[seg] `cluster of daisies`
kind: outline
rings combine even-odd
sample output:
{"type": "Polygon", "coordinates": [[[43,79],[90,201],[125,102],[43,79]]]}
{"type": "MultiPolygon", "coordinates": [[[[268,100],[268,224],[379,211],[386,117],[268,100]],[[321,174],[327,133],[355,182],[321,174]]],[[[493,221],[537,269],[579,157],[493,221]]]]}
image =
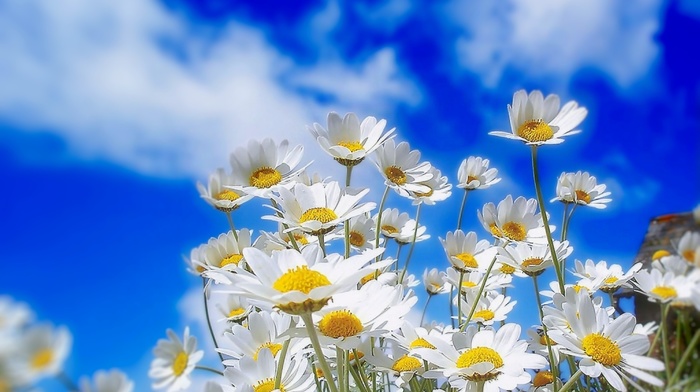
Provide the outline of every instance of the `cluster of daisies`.
{"type": "Polygon", "coordinates": [[[47,378],[54,378],[64,383],[67,389],[82,392],[133,392],[133,384],[122,371],[114,370],[96,372],[92,379],[85,377],[76,386],[63,371],[63,367],[70,351],[72,340],[70,332],[64,327],[54,327],[50,324],[34,322],[35,316],[29,307],[6,296],[0,296],[0,391],[33,391],[36,384],[47,378]]]}
{"type": "Polygon", "coordinates": [[[488,203],[477,213],[484,235],[460,229],[468,193],[486,189],[501,181],[488,159],[470,156],[459,165],[456,187],[464,191],[456,229],[440,238],[445,254],[445,269],[426,269],[421,279],[408,271],[415,244],[430,238],[420,221],[421,209],[451,197],[453,188],[445,176],[405,142],[397,142],[395,129],[386,129],[386,120],[329,113],[326,127],[316,123],[308,129],[323,150],[347,170],[343,184],[308,172],[301,146],[291,147],[287,141],[253,141],[231,153],[230,170],[217,169],[206,184],[197,184],[202,198],[225,215],[232,229],[193,249],[187,260],[190,272],[202,278],[205,310],[220,362],[214,367],[201,365],[204,354],[187,328],[182,338],[172,331],[156,346],[150,372],[154,388],[174,391],[192,388],[191,374],[196,368],[220,374],[206,385],[205,391],[296,392],[406,390],[512,391],[661,390],[679,377],[651,354],[655,350],[649,336],[658,336],[659,324],[638,325],[634,316],[620,311],[613,294],[622,288],[632,288],[662,304],[664,316],[672,305],[680,309],[698,308],[698,262],[700,234],[689,233],[674,249],[656,254],[650,271],[636,265],[626,272],[621,266],[587,260],[566,264],[574,249],[565,237],[576,208],[604,209],[611,200],[605,186],[587,172],[562,173],[556,183],[556,196],[550,201],[563,203],[564,213],[559,239],[554,241],[538,178],[537,152],[543,145],[558,144],[575,133],[588,112],[573,101],[561,106],[558,96],[518,90],[508,108],[512,132],[495,131],[493,135],[518,140],[531,147],[536,198],[508,196],[497,204],[488,203]],[[507,319],[517,302],[507,295],[508,289],[527,280],[532,282],[541,324],[525,329],[507,319]],[[365,161],[371,162],[384,179],[384,192],[379,203],[364,201],[370,189],[351,186],[353,169],[365,161]],[[270,214],[262,217],[275,229],[268,231],[234,227],[234,212],[256,198],[269,207],[270,214]],[[450,318],[446,324],[423,323],[429,301],[435,295],[449,295],[450,318]],[[390,193],[408,199],[415,207],[414,215],[386,206],[390,193]],[[422,283],[428,296],[421,316],[415,291],[422,283]],[[554,276],[555,280],[540,290],[538,279],[554,276]],[[212,301],[219,315],[208,312],[212,301]]]}

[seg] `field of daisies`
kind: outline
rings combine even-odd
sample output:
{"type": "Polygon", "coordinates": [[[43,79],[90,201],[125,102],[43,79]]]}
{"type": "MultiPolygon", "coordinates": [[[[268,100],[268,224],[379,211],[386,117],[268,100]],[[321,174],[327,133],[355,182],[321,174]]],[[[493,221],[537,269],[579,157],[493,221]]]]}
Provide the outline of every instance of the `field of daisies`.
{"type": "MultiPolygon", "coordinates": [[[[605,209],[611,195],[589,172],[562,173],[558,178],[539,178],[538,155],[563,143],[573,143],[588,112],[573,101],[561,105],[558,96],[520,90],[507,108],[511,131],[492,131],[493,143],[519,143],[531,155],[532,183],[530,195],[512,195],[479,207],[478,217],[464,216],[470,193],[498,186],[499,174],[486,157],[469,156],[461,162],[455,185],[426,160],[381,119],[329,113],[326,123],[309,126],[309,135],[328,156],[326,164],[344,166],[346,177],[335,179],[308,172],[302,147],[289,140],[252,140],[232,152],[229,167],[214,170],[206,184],[197,184],[202,199],[220,212],[231,228],[192,250],[187,260],[190,272],[202,281],[202,312],[206,312],[210,335],[194,337],[189,331],[170,331],[155,346],[149,373],[153,389],[170,391],[193,390],[192,372],[207,372],[213,377],[204,391],[271,392],[488,391],[700,391],[700,330],[696,326],[700,304],[700,232],[688,232],[670,246],[627,270],[616,264],[588,259],[567,240],[569,224],[577,214],[605,209]],[[415,247],[430,236],[420,216],[450,196],[462,199],[455,230],[439,234],[444,261],[421,273],[410,266],[415,247]],[[634,314],[621,310],[616,292],[631,289],[658,307],[658,321],[639,325],[634,314]],[[250,203],[262,203],[270,211],[257,222],[237,221],[236,212],[250,203]],[[517,305],[539,311],[539,325],[521,325],[508,318],[517,305]],[[201,339],[212,339],[220,362],[215,368],[202,365],[201,339]],[[434,296],[448,296],[445,320],[432,320],[426,316],[434,296]],[[352,172],[359,165],[375,166],[385,183],[369,184],[352,172]],[[535,287],[528,297],[513,299],[508,292],[521,283],[535,287]],[[484,229],[480,232],[462,231],[462,219],[478,219],[484,229]],[[391,204],[400,197],[410,200],[414,209],[402,212],[391,204]],[[556,181],[556,196],[542,194],[541,183],[556,181]],[[428,299],[419,303],[416,290],[425,290],[428,299]],[[382,197],[369,202],[370,186],[382,197]],[[555,223],[550,207],[563,217],[555,223]]],[[[69,391],[132,392],[135,384],[120,370],[101,371],[76,381],[61,371],[72,342],[68,330],[34,323],[30,308],[7,297],[0,297],[0,391],[31,391],[42,378],[57,377],[69,391]]]]}

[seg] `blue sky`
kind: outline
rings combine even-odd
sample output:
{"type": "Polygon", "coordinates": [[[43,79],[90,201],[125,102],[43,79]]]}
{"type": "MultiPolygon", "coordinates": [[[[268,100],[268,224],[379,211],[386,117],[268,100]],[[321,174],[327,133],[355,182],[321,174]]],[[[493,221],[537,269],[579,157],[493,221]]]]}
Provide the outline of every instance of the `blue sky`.
{"type": "MultiPolygon", "coordinates": [[[[228,154],[254,137],[286,138],[306,146],[306,161],[315,160],[311,170],[340,178],[342,171],[317,149],[305,126],[323,121],[329,110],[386,118],[390,127],[454,181],[460,160],[472,154],[488,157],[504,178],[500,185],[469,198],[465,226],[483,236],[474,212],[488,201],[499,202],[506,194],[534,197],[527,149],[519,143],[489,136],[488,131],[508,128],[506,107],[516,89],[538,89],[576,100],[590,111],[578,134],[560,145],[540,150],[545,195],[553,197],[556,178],[562,171],[587,170],[610,189],[614,202],[604,211],[578,211],[571,228],[574,257],[630,264],[652,216],[690,210],[699,202],[699,60],[692,50],[700,29],[700,7],[693,1],[644,0],[631,5],[608,1],[516,0],[500,2],[444,1],[425,3],[402,0],[343,2],[329,0],[300,3],[202,1],[69,1],[11,0],[0,3],[0,175],[4,182],[2,232],[3,272],[0,276],[0,291],[30,304],[40,319],[67,326],[75,336],[68,372],[73,378],[116,366],[137,381],[137,390],[147,390],[146,374],[152,348],[168,326],[180,331],[198,318],[197,280],[187,275],[181,255],[227,228],[224,218],[200,201],[193,184],[219,166],[228,166],[228,154]]],[[[437,238],[454,229],[461,193],[425,211],[425,222],[433,239],[418,246],[413,271],[419,275],[425,266],[446,267],[437,238]]],[[[265,209],[256,202],[236,214],[237,226],[268,230],[256,220],[265,209]]],[[[381,182],[371,165],[366,164],[354,175],[353,184],[371,187],[376,200],[381,182]]],[[[550,206],[555,223],[559,221],[560,206],[550,206]]],[[[46,382],[47,390],[61,390],[57,383],[46,382]]],[[[406,203],[394,204],[412,213],[406,203]]],[[[529,282],[521,291],[529,295],[529,282]]]]}

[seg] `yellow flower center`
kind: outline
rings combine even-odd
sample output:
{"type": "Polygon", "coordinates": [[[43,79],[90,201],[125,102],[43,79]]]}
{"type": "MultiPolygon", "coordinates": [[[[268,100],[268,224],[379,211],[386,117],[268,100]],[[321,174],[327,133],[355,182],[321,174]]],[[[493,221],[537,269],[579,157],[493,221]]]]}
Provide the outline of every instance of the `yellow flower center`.
{"type": "Polygon", "coordinates": [[[357,141],[341,141],[337,143],[339,144],[337,145],[345,147],[352,152],[353,152],[364,149],[364,147],[361,142],[357,141]]]}
{"type": "Polygon", "coordinates": [[[334,338],[344,338],[354,336],[358,334],[363,330],[363,326],[360,320],[351,312],[345,309],[330,312],[323,317],[319,323],[319,330],[325,335],[334,338]]]}
{"type": "Polygon", "coordinates": [[[580,285],[577,284],[572,287],[574,289],[575,293],[579,293],[581,289],[585,288],[584,287],[580,285]]]}
{"type": "MultiPolygon", "coordinates": [[[[355,360],[355,354],[353,351],[349,351],[351,352],[348,352],[348,361],[352,361],[355,360]]],[[[361,360],[365,355],[363,352],[359,351],[357,351],[357,358],[361,360]]]]}
{"type": "Polygon", "coordinates": [[[277,184],[282,181],[282,176],[280,172],[272,168],[268,167],[261,167],[254,172],[250,177],[250,185],[259,188],[269,188],[277,184]]]}
{"type": "Polygon", "coordinates": [[[306,265],[302,265],[293,269],[288,270],[273,283],[273,287],[274,289],[284,293],[291,291],[300,291],[307,295],[312,290],[318,287],[331,285],[331,283],[325,275],[317,271],[311,270],[306,265]]]}
{"type": "MultiPolygon", "coordinates": [[[[297,233],[299,232],[292,234],[293,237],[297,244],[302,245],[306,245],[309,243],[306,237],[307,236],[302,233],[297,233]]],[[[285,234],[287,235],[282,235],[283,240],[288,243],[292,241],[289,238],[289,234],[285,234]]]]}
{"type": "Polygon", "coordinates": [[[370,281],[374,279],[378,276],[378,272],[375,271],[368,274],[361,278],[360,283],[363,285],[370,281]]]}
{"type": "Polygon", "coordinates": [[[591,200],[591,199],[590,195],[586,192],[582,190],[576,190],[575,192],[577,200],[579,201],[583,201],[585,204],[589,204],[591,200]]]}
{"type": "Polygon", "coordinates": [[[283,345],[278,343],[268,342],[258,347],[253,356],[253,358],[256,362],[258,360],[258,356],[261,350],[266,348],[270,350],[273,356],[274,357],[283,347],[283,345]]]}
{"type": "Polygon", "coordinates": [[[536,373],[534,377],[532,382],[534,387],[541,387],[550,384],[554,382],[554,378],[553,374],[549,371],[547,371],[543,370],[536,373]]]}
{"type": "Polygon", "coordinates": [[[422,193],[424,192],[415,192],[415,195],[418,197],[429,197],[433,195],[434,191],[432,188],[428,187],[429,188],[428,192],[422,193]]]}
{"type": "Polygon", "coordinates": [[[228,317],[230,318],[239,316],[245,313],[246,309],[242,308],[236,308],[229,311],[228,317]]]}
{"type": "MultiPolygon", "coordinates": [[[[467,368],[480,363],[485,363],[487,362],[493,365],[494,369],[500,368],[504,365],[502,357],[494,349],[487,347],[477,347],[469,349],[460,355],[456,362],[457,367],[462,368],[467,368]]],[[[474,373],[473,375],[466,377],[471,381],[486,381],[497,377],[499,373],[490,371],[485,374],[474,373]]]]}
{"type": "Polygon", "coordinates": [[[223,267],[230,264],[238,265],[241,260],[242,260],[243,256],[240,254],[230,254],[225,257],[220,263],[220,267],[223,267]]]}
{"type": "Polygon", "coordinates": [[[465,267],[474,269],[478,267],[478,264],[476,260],[472,254],[468,253],[460,253],[453,256],[459,260],[463,263],[465,267]]]}
{"type": "Polygon", "coordinates": [[[552,340],[546,335],[542,334],[539,339],[539,343],[542,345],[548,345],[553,346],[557,344],[557,343],[552,340]]]}
{"type": "Polygon", "coordinates": [[[357,247],[361,247],[365,243],[365,239],[362,233],[357,232],[352,230],[349,234],[349,240],[350,244],[357,247]]]}
{"type": "Polygon", "coordinates": [[[690,262],[694,262],[695,256],[695,251],[693,250],[686,250],[682,252],[682,254],[683,258],[690,262]]]}
{"type": "Polygon", "coordinates": [[[184,372],[187,366],[188,362],[188,355],[184,351],[180,351],[177,355],[173,361],[172,366],[173,374],[177,377],[181,376],[184,372]]]}
{"type": "Polygon", "coordinates": [[[217,200],[223,200],[234,201],[240,197],[237,193],[231,190],[227,189],[225,189],[220,192],[213,197],[217,200]]]}
{"type": "Polygon", "coordinates": [[[473,181],[478,180],[479,180],[479,178],[471,175],[468,175],[467,180],[467,184],[473,181]]]}
{"type": "Polygon", "coordinates": [[[38,351],[34,354],[31,360],[31,368],[38,370],[45,368],[49,364],[50,364],[53,359],[54,355],[52,349],[46,348],[38,351]]]}
{"type": "Polygon", "coordinates": [[[11,385],[8,381],[4,379],[0,379],[0,392],[11,392],[11,385]]]}
{"type": "Polygon", "coordinates": [[[476,311],[473,316],[475,318],[480,318],[484,320],[484,321],[488,321],[493,319],[495,315],[494,312],[489,309],[485,309],[477,311],[476,311]]]}
{"type": "MultiPolygon", "coordinates": [[[[262,380],[253,387],[254,392],[271,392],[276,389],[275,388],[275,380],[272,378],[262,380]]],[[[285,389],[281,384],[279,390],[281,392],[285,392],[285,389]]]]}
{"type": "Polygon", "coordinates": [[[406,175],[402,169],[396,166],[390,166],[385,169],[385,174],[390,181],[395,184],[400,186],[405,184],[407,179],[406,175]]]}
{"type": "Polygon", "coordinates": [[[422,348],[436,349],[436,347],[423,338],[418,338],[416,339],[410,343],[409,348],[409,349],[422,348]]]}
{"type": "Polygon", "coordinates": [[[677,292],[674,287],[666,286],[655,286],[650,292],[660,297],[665,300],[668,299],[677,297],[677,292]]]}
{"type": "Polygon", "coordinates": [[[396,227],[389,225],[383,225],[382,224],[381,229],[389,234],[394,234],[398,232],[398,230],[396,227]]]}
{"type": "Polygon", "coordinates": [[[503,233],[500,228],[499,229],[495,223],[491,223],[489,226],[489,229],[492,235],[498,237],[502,237],[503,235],[503,233]]]}
{"type": "Polygon", "coordinates": [[[530,142],[539,142],[548,140],[552,138],[554,133],[551,127],[545,122],[541,119],[535,119],[524,122],[518,129],[516,135],[530,142]]]}
{"type": "Polygon", "coordinates": [[[523,241],[526,237],[526,231],[524,226],[520,223],[511,221],[506,223],[502,226],[502,231],[505,237],[515,241],[523,241]]]}
{"type": "Polygon", "coordinates": [[[514,273],[515,272],[515,268],[507,264],[502,264],[500,268],[500,272],[504,274],[508,274],[509,275],[514,273]]]}
{"type": "Polygon", "coordinates": [[[657,260],[670,255],[670,251],[669,253],[667,250],[657,250],[652,256],[652,260],[657,260]]]}
{"type": "Polygon", "coordinates": [[[618,282],[619,279],[618,278],[614,276],[611,276],[607,278],[603,281],[604,284],[609,285],[613,285],[618,282]]]}
{"type": "Polygon", "coordinates": [[[542,258],[538,258],[535,257],[531,258],[530,258],[523,260],[522,265],[524,267],[538,266],[542,264],[544,260],[542,258]]]}
{"type": "Polygon", "coordinates": [[[319,221],[323,223],[327,223],[338,218],[334,211],[328,208],[324,207],[315,207],[307,210],[302,214],[299,220],[301,223],[314,220],[319,221]]]}
{"type": "Polygon", "coordinates": [[[601,334],[593,333],[583,338],[581,343],[584,353],[589,356],[595,361],[607,366],[614,366],[619,364],[622,359],[621,352],[617,344],[601,334]]]}
{"type": "Polygon", "coordinates": [[[476,287],[477,284],[474,282],[467,280],[462,282],[462,288],[472,288],[476,287]]]}
{"type": "Polygon", "coordinates": [[[404,355],[397,360],[396,360],[392,366],[392,370],[399,372],[406,372],[413,371],[420,368],[422,365],[421,361],[416,358],[406,355],[404,355]]]}

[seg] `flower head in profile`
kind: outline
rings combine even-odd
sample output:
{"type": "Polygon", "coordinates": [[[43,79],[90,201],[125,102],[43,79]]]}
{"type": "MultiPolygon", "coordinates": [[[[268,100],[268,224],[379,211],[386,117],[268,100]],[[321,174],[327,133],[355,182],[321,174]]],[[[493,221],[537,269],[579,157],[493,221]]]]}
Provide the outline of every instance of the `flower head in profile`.
{"type": "Polygon", "coordinates": [[[615,293],[621,286],[630,287],[628,283],[641,268],[643,264],[639,263],[632,266],[629,271],[625,272],[619,264],[611,264],[610,267],[604,259],[597,263],[588,258],[584,263],[577,259],[575,265],[574,275],[585,279],[589,279],[593,281],[599,281],[599,289],[607,293],[615,293]]]}
{"type": "Polygon", "coordinates": [[[388,140],[385,144],[376,150],[376,160],[375,165],[385,179],[385,185],[397,191],[399,194],[406,195],[410,192],[428,193],[430,189],[420,182],[431,180],[432,174],[428,171],[431,166],[428,162],[419,163],[421,153],[417,150],[411,150],[408,142],[402,142],[397,145],[393,140],[388,140]]]}
{"type": "Polygon", "coordinates": [[[446,273],[443,271],[439,271],[436,267],[429,270],[426,268],[423,274],[423,283],[425,288],[429,295],[433,295],[445,293],[449,289],[446,284],[446,273]]]}
{"type": "Polygon", "coordinates": [[[31,382],[35,381],[42,377],[55,375],[62,371],[63,366],[71,347],[72,341],[72,337],[69,331],[64,327],[55,328],[50,325],[37,325],[31,327],[19,337],[20,343],[16,346],[17,350],[13,355],[13,362],[16,366],[11,369],[16,379],[31,382]]]}
{"type": "Polygon", "coordinates": [[[519,90],[514,94],[512,104],[508,108],[511,128],[511,132],[495,131],[488,133],[492,135],[521,141],[528,145],[538,146],[545,144],[558,144],[564,142],[563,138],[581,132],[575,129],[587,115],[587,109],[578,106],[577,102],[570,101],[560,108],[560,98],[552,93],[545,98],[539,90],[535,90],[528,94],[523,90],[519,90]]]}
{"type": "Polygon", "coordinates": [[[448,180],[446,176],[442,176],[440,171],[431,165],[428,171],[431,175],[430,179],[419,183],[427,188],[427,191],[423,192],[414,191],[407,194],[401,194],[411,199],[413,204],[416,205],[423,203],[429,205],[434,205],[436,202],[446,200],[451,194],[452,185],[448,183],[448,180]]]}
{"type": "Polygon", "coordinates": [[[191,383],[189,375],[194,369],[196,363],[200,361],[205,353],[201,350],[196,350],[197,342],[196,338],[189,333],[189,327],[186,327],[182,341],[173,330],[168,329],[167,334],[169,339],[160,339],[153,351],[155,357],[151,363],[149,372],[149,376],[153,381],[152,387],[155,389],[162,389],[167,388],[168,392],[188,389],[191,383]]]}
{"type": "Polygon", "coordinates": [[[478,271],[486,271],[491,261],[496,255],[497,249],[491,246],[487,240],[478,240],[475,232],[469,232],[465,234],[461,229],[454,232],[448,232],[445,239],[440,239],[447,256],[448,260],[455,269],[463,272],[478,271]]]}
{"type": "Polygon", "coordinates": [[[394,128],[384,133],[384,129],[386,125],[386,119],[378,120],[373,116],[366,117],[361,123],[355,113],[348,113],[342,118],[336,112],[330,112],[327,118],[328,130],[318,123],[314,123],[312,127],[307,127],[324,151],[331,155],[336,161],[345,166],[354,166],[358,164],[369,154],[373,152],[387,140],[394,137],[394,128]]]}
{"type": "MultiPolygon", "coordinates": [[[[349,238],[350,246],[357,251],[362,252],[366,250],[375,248],[375,236],[376,222],[365,214],[360,215],[350,219],[349,228],[349,238]]],[[[380,240],[380,246],[381,244],[381,238],[380,240]]]]}
{"type": "Polygon", "coordinates": [[[474,311],[469,322],[489,326],[496,322],[505,320],[508,314],[514,307],[517,301],[511,301],[511,297],[503,295],[496,291],[488,291],[486,295],[477,297],[477,293],[471,292],[465,296],[465,299],[459,299],[463,301],[461,308],[464,318],[469,317],[470,311],[474,305],[474,311]]]}
{"type": "Polygon", "coordinates": [[[252,305],[250,305],[245,297],[231,294],[230,294],[225,297],[225,302],[220,302],[215,305],[223,317],[216,321],[227,321],[233,323],[240,323],[244,321],[253,309],[252,305]]]}
{"type": "MultiPolygon", "coordinates": [[[[540,243],[545,243],[546,239],[541,214],[535,212],[537,208],[537,201],[534,199],[526,199],[521,196],[513,200],[512,195],[507,195],[497,206],[490,202],[485,204],[482,210],[478,212],[478,217],[484,228],[494,236],[509,241],[520,241],[540,243]]],[[[549,226],[552,232],[553,226],[549,226]]]]}
{"type": "Polygon", "coordinates": [[[276,360],[270,349],[264,347],[259,353],[256,360],[249,356],[244,357],[233,366],[225,369],[224,374],[228,381],[236,386],[236,391],[245,392],[270,392],[275,390],[275,382],[278,366],[282,366],[282,370],[279,391],[292,392],[312,392],[315,388],[314,377],[306,370],[310,367],[306,358],[302,356],[295,356],[287,355],[282,363],[276,360]]]}
{"type": "Polygon", "coordinates": [[[607,198],[611,193],[606,190],[606,184],[597,184],[596,177],[592,176],[587,172],[579,171],[575,173],[562,173],[558,179],[556,189],[557,196],[551,201],[560,201],[564,203],[571,203],[603,210],[612,199],[607,198]]]}
{"type": "Polygon", "coordinates": [[[245,194],[241,191],[234,191],[228,187],[235,185],[233,177],[225,172],[223,168],[219,168],[214,173],[210,175],[207,188],[201,183],[197,182],[197,188],[201,197],[209,204],[218,210],[224,212],[230,212],[236,209],[241,205],[252,198],[254,196],[245,194]]]}
{"type": "Polygon", "coordinates": [[[274,188],[287,185],[292,182],[298,174],[304,167],[296,169],[303,155],[303,148],[300,144],[290,150],[288,140],[283,140],[279,145],[271,139],[265,139],[261,142],[252,139],[248,144],[247,148],[239,147],[230,156],[232,171],[233,190],[260,197],[269,198],[274,188]]]}
{"type": "Polygon", "coordinates": [[[677,253],[684,259],[689,263],[694,264],[692,263],[700,264],[700,233],[697,232],[687,231],[681,237],[678,243],[677,248],[677,253]]]}
{"type": "MultiPolygon", "coordinates": [[[[498,248],[498,252],[497,261],[503,263],[523,272],[529,276],[537,276],[543,273],[549,267],[553,265],[553,259],[548,245],[544,244],[532,244],[521,242],[498,248]]],[[[562,242],[554,241],[554,246],[556,253],[557,259],[561,260],[567,257],[572,253],[573,249],[567,241],[562,242]]]]}
{"type": "Polygon", "coordinates": [[[115,369],[108,371],[97,371],[93,377],[92,382],[86,378],[81,379],[80,386],[80,392],[132,392],[134,388],[134,383],[121,371],[115,369]]]}
{"type": "Polygon", "coordinates": [[[490,160],[479,157],[471,156],[462,161],[459,167],[458,174],[458,183],[457,187],[467,190],[467,191],[481,189],[486,189],[502,180],[497,177],[498,171],[496,168],[489,168],[490,160]]]}
{"type": "Polygon", "coordinates": [[[244,262],[242,250],[251,246],[251,232],[247,229],[242,229],[235,232],[230,231],[221,234],[217,237],[213,237],[206,243],[193,250],[191,254],[191,261],[198,271],[202,268],[205,270],[215,270],[222,269],[232,271],[244,262]]]}

